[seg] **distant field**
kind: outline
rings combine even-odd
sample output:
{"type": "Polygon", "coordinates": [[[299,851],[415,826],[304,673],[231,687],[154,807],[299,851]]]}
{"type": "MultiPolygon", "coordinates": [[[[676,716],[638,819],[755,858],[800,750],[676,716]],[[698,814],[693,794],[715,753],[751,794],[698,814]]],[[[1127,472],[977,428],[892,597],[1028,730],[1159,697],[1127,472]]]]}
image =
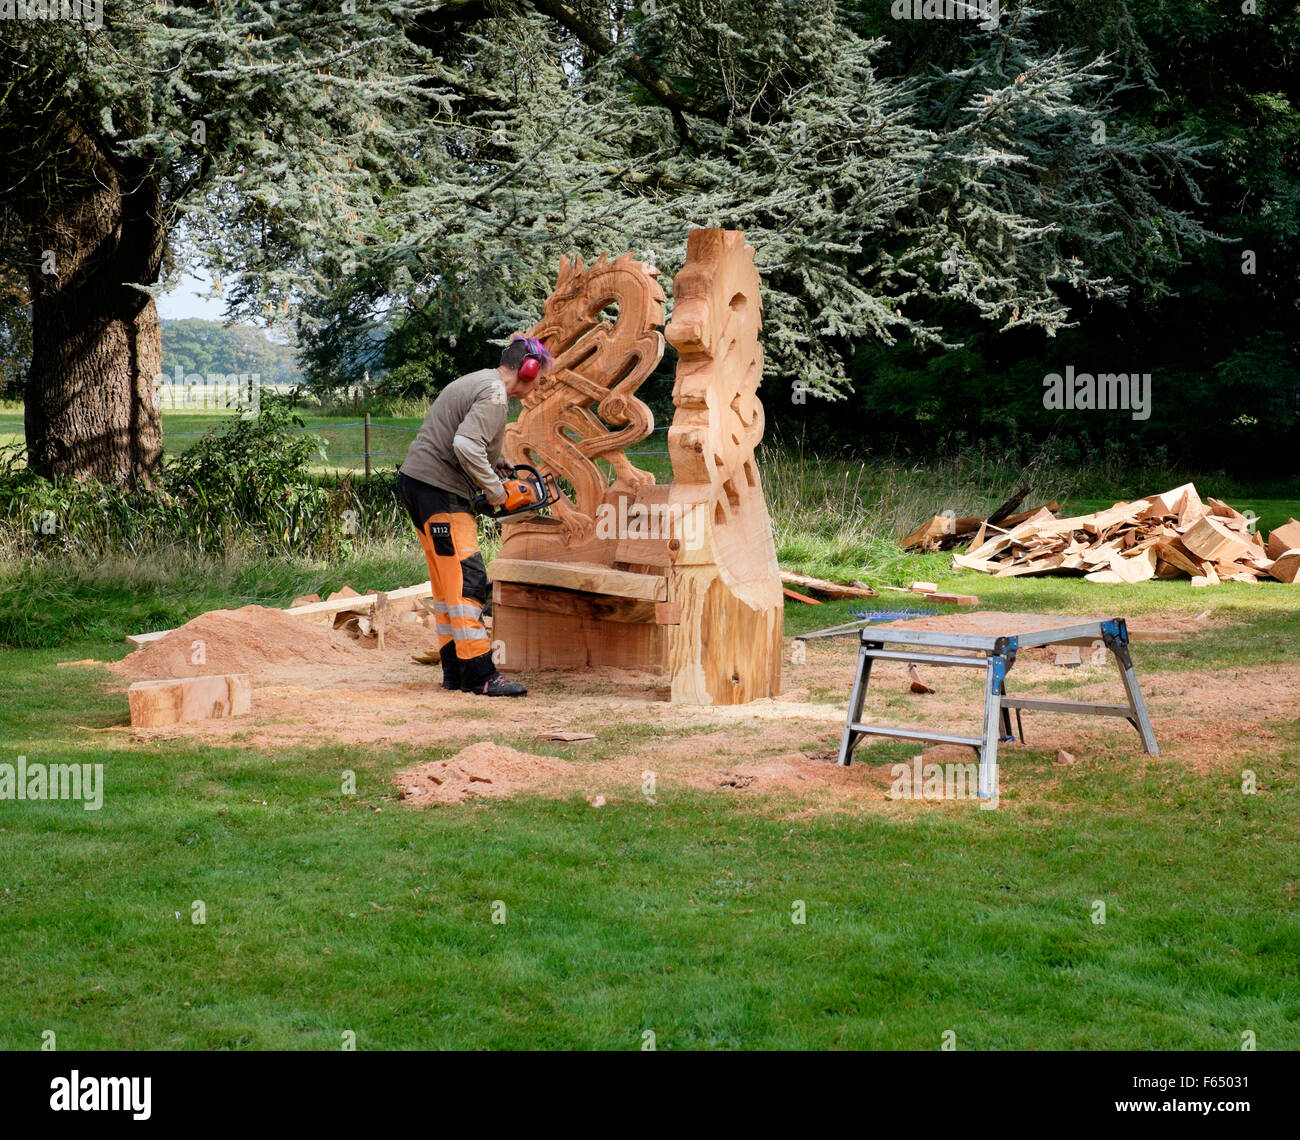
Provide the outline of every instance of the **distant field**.
{"type": "MultiPolygon", "coordinates": [[[[325,451],[312,469],[318,473],[335,472],[360,472],[364,470],[364,429],[362,417],[356,415],[334,416],[302,413],[305,429],[325,440],[325,451]]],[[[371,418],[371,444],[372,471],[389,470],[400,464],[421,421],[420,416],[383,416],[371,418]]],[[[165,452],[172,454],[183,452],[209,430],[220,427],[231,414],[211,411],[165,410],[162,414],[165,452]]],[[[635,451],[638,465],[654,472],[658,478],[667,478],[669,473],[663,432],[659,432],[644,444],[645,452],[635,451]],[[645,454],[658,448],[664,455],[645,454]]],[[[0,405],[0,446],[22,444],[24,438],[22,409],[11,405],[0,405]]]]}

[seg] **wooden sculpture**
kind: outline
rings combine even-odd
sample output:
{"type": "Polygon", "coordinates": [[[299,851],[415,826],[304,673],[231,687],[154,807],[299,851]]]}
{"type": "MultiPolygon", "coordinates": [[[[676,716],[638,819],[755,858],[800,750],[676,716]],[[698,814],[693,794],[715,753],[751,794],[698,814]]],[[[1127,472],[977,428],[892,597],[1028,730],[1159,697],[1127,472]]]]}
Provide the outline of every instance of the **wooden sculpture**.
{"type": "Polygon", "coordinates": [[[570,490],[550,521],[535,519],[505,524],[501,552],[488,568],[494,584],[494,634],[509,669],[615,666],[669,674],[671,699],[688,704],[739,703],[779,693],[783,602],[770,525],[754,454],[764,429],[757,389],[762,371],[759,278],[741,232],[715,229],[690,232],[686,264],[674,280],[675,306],[666,334],[679,353],[669,445],[674,482],[662,485],[630,462],[624,449],[649,437],[654,417],[634,393],[662,357],[662,293],[652,268],[625,255],[612,262],[603,257],[588,269],[562,259],[559,282],[532,334],[546,343],[557,363],[505,436],[507,458],[553,472],[570,490]]]}

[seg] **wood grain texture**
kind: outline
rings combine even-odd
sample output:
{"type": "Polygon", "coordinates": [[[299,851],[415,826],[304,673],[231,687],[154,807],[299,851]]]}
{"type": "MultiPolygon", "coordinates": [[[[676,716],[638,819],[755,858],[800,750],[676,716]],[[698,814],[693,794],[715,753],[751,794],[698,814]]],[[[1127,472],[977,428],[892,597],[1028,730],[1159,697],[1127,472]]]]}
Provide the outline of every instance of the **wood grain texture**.
{"type": "Polygon", "coordinates": [[[739,231],[709,229],[689,233],[686,263],[674,279],[674,310],[665,334],[679,355],[673,399],[676,411],[668,436],[674,488],[683,503],[692,503],[698,523],[670,573],[670,600],[683,602],[683,622],[672,630],[671,672],[673,700],[733,704],[776,695],[780,690],[783,596],[770,523],[755,455],[764,431],[763,409],[757,393],[762,374],[761,295],[753,251],[739,231]],[[691,620],[698,608],[699,625],[691,620]]]}
{"type": "Polygon", "coordinates": [[[545,303],[543,319],[527,334],[541,340],[552,354],[554,366],[525,399],[519,419],[507,428],[503,450],[512,463],[529,463],[573,489],[550,509],[560,528],[524,518],[504,525],[501,555],[508,558],[613,563],[615,539],[596,535],[599,509],[621,495],[634,497],[641,486],[654,484],[654,475],[632,465],[624,450],[645,440],[654,429],[653,413],[635,394],[663,356],[663,290],[656,279],[657,269],[626,254],[611,261],[603,254],[590,268],[562,257],[556,288],[545,303]],[[611,483],[597,460],[608,463],[615,474],[611,483]]]}
{"type": "Polygon", "coordinates": [[[142,681],[132,684],[127,692],[132,727],[158,727],[183,722],[241,715],[251,711],[251,677],[247,673],[142,681]]]}
{"type": "Polygon", "coordinates": [[[717,229],[691,231],[685,264],[674,280],[675,310],[665,334],[661,333],[663,295],[651,268],[625,255],[612,262],[603,255],[590,269],[562,260],[557,287],[534,334],[551,348],[557,363],[506,434],[506,457],[554,474],[573,492],[552,509],[560,528],[522,520],[504,525],[501,552],[488,568],[494,587],[494,639],[504,644],[506,669],[569,668],[602,665],[669,673],[672,700],[701,704],[737,703],[775,695],[780,689],[783,600],[770,523],[755,457],[765,422],[757,391],[762,372],[760,279],[742,233],[717,229]],[[679,353],[668,444],[674,480],[662,486],[630,463],[623,449],[645,439],[654,427],[650,412],[635,393],[662,356],[664,334],[679,353]]]}

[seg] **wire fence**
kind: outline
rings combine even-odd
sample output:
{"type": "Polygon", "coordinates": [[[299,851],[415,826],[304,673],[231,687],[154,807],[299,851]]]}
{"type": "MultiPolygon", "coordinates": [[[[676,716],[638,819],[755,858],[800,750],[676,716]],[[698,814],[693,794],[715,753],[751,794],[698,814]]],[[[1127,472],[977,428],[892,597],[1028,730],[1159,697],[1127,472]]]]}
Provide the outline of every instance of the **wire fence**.
{"type": "MultiPolygon", "coordinates": [[[[325,420],[289,430],[320,436],[326,444],[322,452],[323,465],[337,469],[346,468],[362,471],[368,480],[376,460],[403,460],[407,453],[404,446],[399,450],[378,450],[402,445],[418,432],[419,428],[401,424],[384,423],[373,420],[367,413],[363,419],[343,421],[325,420]],[[360,446],[360,450],[334,450],[349,446],[360,446]],[[400,433],[396,436],[384,437],[378,433],[400,433]]],[[[198,430],[176,430],[167,425],[168,417],[164,416],[164,436],[170,451],[183,451],[189,442],[207,434],[215,428],[211,426],[198,430]],[[188,441],[185,446],[171,446],[174,441],[188,441]]],[[[21,440],[23,432],[23,419],[0,419],[0,436],[12,435],[21,440]]],[[[670,452],[666,448],[627,451],[628,457],[666,457],[670,452]]],[[[668,425],[653,428],[652,438],[667,431],[668,425]]]]}

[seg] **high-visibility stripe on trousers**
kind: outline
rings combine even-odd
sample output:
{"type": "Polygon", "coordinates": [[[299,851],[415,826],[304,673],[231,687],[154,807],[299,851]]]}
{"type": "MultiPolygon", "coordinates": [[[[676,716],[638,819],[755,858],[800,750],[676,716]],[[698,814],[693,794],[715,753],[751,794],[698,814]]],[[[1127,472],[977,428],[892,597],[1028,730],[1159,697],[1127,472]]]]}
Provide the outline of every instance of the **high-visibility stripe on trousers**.
{"type": "Polygon", "coordinates": [[[429,571],[439,649],[454,641],[456,657],[463,662],[476,658],[490,659],[491,646],[482,619],[482,609],[487,600],[488,580],[477,540],[477,524],[470,510],[455,508],[469,505],[457,496],[403,477],[398,482],[420,537],[429,571]]]}
{"type": "Polygon", "coordinates": [[[490,653],[491,647],[482,619],[483,604],[486,600],[486,574],[477,542],[477,526],[472,515],[459,512],[442,512],[426,518],[419,532],[426,557],[434,597],[435,625],[440,648],[454,639],[457,657],[463,661],[490,653]]]}

